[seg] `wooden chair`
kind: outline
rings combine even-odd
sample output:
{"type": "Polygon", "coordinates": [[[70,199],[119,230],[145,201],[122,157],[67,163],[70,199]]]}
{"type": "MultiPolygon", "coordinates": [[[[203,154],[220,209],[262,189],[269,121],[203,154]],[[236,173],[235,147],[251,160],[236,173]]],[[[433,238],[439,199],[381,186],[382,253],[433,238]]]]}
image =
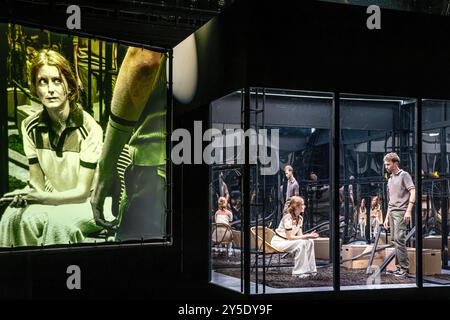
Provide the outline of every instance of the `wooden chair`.
{"type": "MultiPolygon", "coordinates": [[[[272,239],[275,234],[274,230],[273,230],[268,227],[259,226],[257,227],[251,227],[251,236],[253,244],[251,250],[255,250],[257,245],[257,255],[261,254],[270,255],[269,262],[266,266],[266,272],[271,265],[273,255],[278,255],[278,268],[280,267],[281,261],[281,254],[287,253],[283,251],[279,251],[273,247],[270,243],[272,239]]],[[[255,260],[254,269],[257,260],[255,260]]]]}
{"type": "MultiPolygon", "coordinates": [[[[227,248],[227,252],[228,254],[228,249],[230,244],[233,243],[233,233],[231,228],[230,225],[223,223],[213,223],[212,226],[212,242],[214,246],[218,246],[219,247],[223,245],[227,248]]],[[[233,252],[234,254],[234,249],[233,252]]]]}

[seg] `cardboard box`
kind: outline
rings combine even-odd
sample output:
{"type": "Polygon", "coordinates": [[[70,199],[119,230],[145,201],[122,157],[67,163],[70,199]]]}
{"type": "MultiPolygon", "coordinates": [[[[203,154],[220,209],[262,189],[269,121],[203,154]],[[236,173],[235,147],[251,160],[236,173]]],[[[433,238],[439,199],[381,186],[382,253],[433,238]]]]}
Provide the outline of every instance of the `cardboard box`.
{"type": "Polygon", "coordinates": [[[387,237],[385,232],[382,232],[379,239],[378,245],[386,245],[387,243],[387,237]]]}
{"type": "MultiPolygon", "coordinates": [[[[423,275],[428,276],[430,275],[441,274],[441,251],[436,249],[423,249],[422,253],[423,259],[423,275]]],[[[416,274],[416,255],[415,248],[408,248],[408,252],[409,268],[408,272],[411,274],[416,274]]],[[[395,271],[396,269],[395,257],[388,265],[386,269],[388,271],[395,271]]],[[[396,249],[393,248],[386,248],[386,257],[396,249]]]]}
{"type": "MultiPolygon", "coordinates": [[[[361,257],[356,260],[344,262],[343,264],[344,268],[351,269],[367,269],[370,257],[370,252],[372,251],[373,245],[342,245],[342,259],[345,260],[355,257],[363,253],[369,253],[366,255],[361,257]]],[[[376,269],[376,266],[380,266],[383,262],[385,258],[385,249],[376,253],[373,262],[372,267],[376,269]]],[[[385,244],[381,246],[377,246],[377,249],[385,248],[385,244]]]]}
{"type": "Polygon", "coordinates": [[[330,251],[329,242],[329,238],[327,237],[320,237],[318,238],[313,240],[314,242],[315,257],[316,259],[325,260],[329,260],[330,258],[330,254],[329,256],[330,251]]]}
{"type": "MultiPolygon", "coordinates": [[[[239,230],[232,229],[232,231],[233,239],[232,237],[233,248],[235,248],[244,249],[242,248],[241,237],[241,231],[239,230]]],[[[250,235],[250,245],[251,250],[255,250],[256,246],[255,238],[250,235]]]]}
{"type": "MultiPolygon", "coordinates": [[[[438,236],[427,236],[423,238],[423,248],[426,249],[437,249],[441,250],[442,248],[442,236],[440,235],[436,235],[438,236]]],[[[450,235],[448,238],[448,242],[450,245],[450,235]]]]}
{"type": "MultiPolygon", "coordinates": [[[[423,260],[422,264],[423,268],[423,275],[433,275],[441,273],[441,252],[439,248],[439,250],[433,249],[424,249],[422,252],[423,260]]],[[[409,269],[409,273],[414,274],[416,273],[416,255],[415,248],[408,248],[409,269]]]]}

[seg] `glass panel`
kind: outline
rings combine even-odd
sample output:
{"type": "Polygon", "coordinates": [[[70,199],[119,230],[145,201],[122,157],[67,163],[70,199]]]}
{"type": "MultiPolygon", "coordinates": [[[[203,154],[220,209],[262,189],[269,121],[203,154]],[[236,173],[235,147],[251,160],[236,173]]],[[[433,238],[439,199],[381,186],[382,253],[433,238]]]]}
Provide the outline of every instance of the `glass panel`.
{"type": "Polygon", "coordinates": [[[393,252],[391,241],[394,237],[404,244],[399,246],[401,254],[397,254],[399,265],[406,270],[408,258],[411,267],[414,253],[413,236],[409,242],[405,240],[415,223],[405,224],[402,219],[406,212],[410,194],[404,187],[405,183],[412,187],[407,178],[412,177],[412,183],[416,185],[415,178],[414,116],[415,100],[400,98],[341,95],[341,119],[340,189],[339,196],[341,205],[340,218],[342,249],[341,274],[341,287],[345,289],[357,289],[371,287],[381,288],[394,286],[415,286],[415,277],[410,269],[410,274],[399,276],[385,272],[396,270],[395,258],[388,264],[388,258],[393,252]],[[385,167],[384,155],[396,151],[401,161],[398,167],[405,171],[396,175],[401,183],[391,186],[390,191],[387,186],[390,174],[385,167]],[[395,222],[391,222],[389,231],[384,229],[383,225],[389,206],[395,222]]]}
{"type": "Polygon", "coordinates": [[[211,267],[210,276],[211,282],[239,292],[243,292],[243,237],[242,228],[243,210],[242,183],[243,165],[235,160],[241,155],[240,144],[232,144],[233,140],[239,131],[233,131],[241,128],[241,92],[236,92],[213,102],[210,106],[211,119],[211,128],[217,130],[214,140],[215,146],[213,154],[214,160],[210,167],[210,224],[211,246],[210,255],[211,267]]]}
{"type": "Polygon", "coordinates": [[[270,149],[270,165],[264,165],[260,153],[251,165],[251,231],[252,241],[251,254],[251,292],[256,294],[267,293],[279,293],[297,291],[332,290],[333,275],[330,260],[329,222],[330,218],[330,182],[329,161],[332,94],[324,93],[255,88],[251,92],[250,126],[258,135],[258,151],[270,149]],[[266,135],[270,141],[270,147],[262,146],[266,135]],[[313,239],[311,234],[314,230],[319,233],[319,238],[313,239]],[[293,198],[294,195],[300,195],[301,199],[293,198]],[[296,239],[288,240],[289,234],[296,239]]]}
{"type": "Polygon", "coordinates": [[[423,240],[423,270],[424,286],[437,286],[450,285],[450,273],[448,270],[448,257],[443,257],[446,253],[442,248],[446,248],[448,244],[443,244],[443,239],[448,236],[449,206],[449,175],[450,129],[449,115],[450,105],[450,101],[427,100],[423,100],[422,105],[422,124],[423,128],[422,139],[422,163],[423,173],[422,196],[423,240]],[[447,216],[447,223],[444,221],[447,216]]]}

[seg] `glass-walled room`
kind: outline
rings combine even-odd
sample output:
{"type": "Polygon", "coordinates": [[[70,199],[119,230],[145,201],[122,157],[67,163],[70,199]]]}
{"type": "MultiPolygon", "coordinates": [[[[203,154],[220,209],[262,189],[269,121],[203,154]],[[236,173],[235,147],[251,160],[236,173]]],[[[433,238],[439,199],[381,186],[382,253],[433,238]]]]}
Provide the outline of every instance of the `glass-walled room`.
{"type": "MultiPolygon", "coordinates": [[[[225,165],[211,164],[212,185],[216,184],[211,200],[211,227],[211,279],[213,283],[243,291],[243,251],[242,218],[245,199],[249,200],[250,278],[250,292],[257,294],[266,293],[277,293],[300,290],[332,290],[333,276],[330,255],[330,210],[331,206],[329,157],[330,149],[332,94],[255,88],[250,91],[250,117],[249,128],[246,132],[250,142],[249,166],[250,191],[248,197],[242,197],[243,173],[244,168],[243,141],[237,132],[230,132],[223,146],[224,153],[228,152],[224,160],[225,165]],[[218,216],[216,199],[224,188],[220,185],[226,184],[231,201],[229,208],[234,217],[230,224],[232,239],[231,252],[218,254],[216,229],[218,216]],[[300,237],[304,240],[297,243],[298,247],[290,247],[286,241],[287,237],[300,237]],[[240,213],[235,220],[235,203],[239,203],[240,213]],[[305,250],[309,252],[306,258],[299,254],[305,250]],[[234,157],[228,154],[235,149],[234,157]]],[[[227,129],[244,129],[241,114],[243,92],[237,92],[211,103],[212,128],[219,128],[224,135],[227,129]]]]}
{"type": "Polygon", "coordinates": [[[217,129],[213,155],[215,162],[210,163],[211,182],[210,205],[210,278],[212,283],[244,293],[259,294],[334,290],[336,285],[344,290],[415,288],[420,280],[426,285],[448,285],[450,277],[446,270],[448,263],[442,235],[448,235],[448,213],[449,209],[447,172],[449,167],[446,141],[441,139],[447,135],[447,102],[423,100],[423,135],[418,134],[417,113],[421,105],[413,98],[339,94],[339,104],[335,99],[336,94],[328,93],[252,88],[247,96],[244,89],[212,102],[210,110],[212,128],[217,129]],[[417,278],[417,212],[422,214],[422,280],[417,278]],[[339,131],[333,131],[333,107],[339,111],[339,131]],[[245,165],[245,141],[249,142],[249,165],[245,165]],[[422,139],[422,163],[418,163],[418,142],[422,139]],[[334,246],[338,246],[339,259],[332,259],[334,246]],[[249,178],[248,193],[244,192],[246,171],[249,178]],[[332,154],[335,153],[337,173],[333,172],[332,154]],[[339,143],[335,150],[330,143],[334,137],[339,143]],[[226,199],[226,207],[221,206],[221,197],[226,199]],[[249,246],[244,245],[247,231],[249,246]],[[244,229],[246,216],[250,224],[244,229]],[[333,196],[333,185],[339,186],[333,196]],[[416,191],[417,185],[422,185],[421,192],[416,191]],[[245,118],[245,109],[250,114],[245,118]]]}
{"type": "Polygon", "coordinates": [[[450,187],[449,183],[450,121],[450,101],[423,99],[422,104],[422,194],[421,202],[423,237],[423,274],[424,286],[435,286],[450,285],[448,266],[448,253],[449,193],[450,187]]]}
{"type": "Polygon", "coordinates": [[[415,254],[413,205],[408,208],[409,201],[415,201],[415,160],[416,150],[414,141],[416,99],[353,95],[341,95],[340,104],[340,126],[341,130],[340,143],[340,166],[339,213],[342,226],[340,237],[343,241],[341,267],[341,286],[347,289],[358,289],[375,285],[379,288],[388,287],[402,287],[415,286],[415,277],[411,263],[415,254]],[[401,179],[400,187],[389,187],[391,177],[401,179]],[[411,216],[408,222],[403,221],[403,217],[409,208],[411,216]],[[396,164],[396,170],[386,167],[386,160],[396,164]],[[385,158],[391,153],[397,153],[397,160],[385,158]],[[402,193],[402,198],[394,204],[393,200],[397,198],[402,193]],[[405,274],[397,275],[397,268],[401,269],[405,274]],[[399,252],[400,259],[395,258],[393,252],[399,252]],[[346,279],[359,277],[359,281],[346,279]],[[386,219],[391,223],[387,227],[385,223],[386,219]],[[393,217],[400,217],[393,223],[393,217]],[[390,217],[386,218],[389,210],[391,212],[390,217]],[[409,185],[404,184],[409,180],[409,185]]]}

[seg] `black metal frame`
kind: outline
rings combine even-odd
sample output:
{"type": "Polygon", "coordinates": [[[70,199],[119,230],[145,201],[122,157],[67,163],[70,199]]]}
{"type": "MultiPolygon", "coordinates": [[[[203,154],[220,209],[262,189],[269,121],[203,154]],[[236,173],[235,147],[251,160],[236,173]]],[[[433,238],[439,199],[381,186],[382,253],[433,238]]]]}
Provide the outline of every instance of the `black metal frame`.
{"type": "Polygon", "coordinates": [[[333,104],[331,120],[331,134],[330,145],[331,151],[330,153],[331,157],[330,166],[331,186],[333,186],[331,193],[331,201],[333,205],[331,208],[331,242],[332,253],[331,257],[333,265],[333,287],[336,292],[340,291],[340,250],[339,245],[340,241],[339,234],[339,213],[340,209],[339,192],[340,168],[339,160],[340,158],[340,142],[341,138],[340,119],[340,92],[333,92],[333,104]]]}
{"type": "MultiPolygon", "coordinates": [[[[140,247],[144,245],[153,246],[173,246],[173,165],[170,160],[170,156],[172,148],[171,134],[173,130],[173,49],[152,48],[151,46],[139,46],[162,53],[167,55],[169,69],[167,83],[168,88],[167,93],[166,128],[167,132],[166,139],[166,175],[167,187],[166,198],[167,202],[166,239],[157,241],[147,240],[123,242],[105,243],[92,245],[90,244],[57,245],[43,248],[29,247],[25,247],[18,249],[4,248],[0,249],[0,253],[15,252],[22,252],[61,251],[96,250],[96,248],[135,247],[140,247]]],[[[8,177],[9,173],[8,166],[9,161],[8,154],[8,128],[7,105],[7,65],[8,45],[7,41],[0,41],[0,90],[4,90],[2,95],[0,92],[0,105],[6,106],[0,109],[0,141],[6,141],[0,145],[0,196],[8,191],[8,177]]],[[[0,21],[0,39],[7,39],[8,29],[8,24],[0,21]]],[[[116,41],[111,39],[107,39],[107,41],[116,41]]],[[[89,52],[91,43],[89,40],[89,52]]],[[[67,35],[67,32],[61,32],[67,35]]],[[[90,38],[96,38],[91,35],[90,38]]],[[[89,60],[89,69],[91,64],[89,60]]],[[[89,78],[89,87],[90,85],[90,76],[89,78]]]]}
{"type": "Polygon", "coordinates": [[[423,259],[422,254],[422,237],[423,233],[422,222],[422,201],[421,203],[422,195],[422,142],[422,99],[418,98],[416,102],[414,113],[415,113],[415,126],[414,141],[416,146],[415,159],[415,176],[416,194],[415,217],[415,225],[416,233],[415,237],[416,257],[416,284],[418,288],[423,288],[423,270],[422,263],[423,259]]]}
{"type": "MultiPolygon", "coordinates": [[[[0,41],[0,91],[0,106],[4,106],[0,108],[0,141],[8,141],[8,119],[7,96],[7,65],[8,45],[7,41],[0,41]]],[[[8,161],[8,143],[0,143],[0,194],[3,195],[8,189],[8,178],[9,174],[8,161]]],[[[7,39],[8,28],[7,24],[0,24],[0,39],[7,39]]]]}
{"type": "MultiPolygon", "coordinates": [[[[333,103],[331,119],[330,146],[330,184],[332,186],[330,202],[331,206],[330,241],[331,260],[333,268],[333,290],[338,293],[341,289],[340,278],[340,234],[339,215],[340,209],[339,190],[341,178],[340,176],[341,128],[340,124],[341,96],[340,92],[333,92],[333,103]]],[[[414,156],[415,164],[413,173],[416,190],[416,203],[412,222],[413,228],[409,234],[408,239],[415,239],[416,257],[416,288],[423,288],[424,279],[423,274],[423,258],[421,253],[423,247],[422,243],[423,229],[416,227],[422,225],[421,204],[417,199],[421,199],[422,191],[422,178],[421,174],[422,168],[422,98],[417,98],[413,112],[414,117],[408,121],[413,121],[415,151],[414,156]]],[[[250,224],[251,220],[250,213],[251,203],[243,199],[250,199],[250,176],[252,167],[249,163],[249,143],[245,143],[246,156],[244,168],[244,173],[242,177],[243,193],[242,197],[244,210],[242,231],[244,242],[242,256],[241,275],[242,291],[245,295],[258,294],[258,280],[256,290],[251,290],[250,276],[252,268],[258,268],[257,264],[251,266],[251,256],[254,252],[250,246],[250,224]]],[[[243,96],[242,105],[242,127],[246,132],[251,126],[251,115],[255,110],[251,110],[251,98],[252,88],[246,87],[242,92],[243,96]]],[[[375,271],[374,276],[378,275],[392,259],[392,254],[381,268],[375,271]]],[[[446,238],[443,237],[443,260],[446,252],[446,238]]],[[[261,293],[265,294],[265,281],[263,281],[261,293]]],[[[372,261],[377,249],[375,245],[371,256],[372,261]]],[[[380,226],[377,241],[381,233],[382,226],[380,226]]],[[[265,270],[265,258],[262,269],[265,270]]],[[[394,140],[392,148],[396,149],[394,140]]],[[[263,280],[265,280],[265,272],[263,272],[263,280]]],[[[256,90],[256,95],[260,91],[256,90]]],[[[370,201],[366,204],[370,206],[370,201]]]]}

